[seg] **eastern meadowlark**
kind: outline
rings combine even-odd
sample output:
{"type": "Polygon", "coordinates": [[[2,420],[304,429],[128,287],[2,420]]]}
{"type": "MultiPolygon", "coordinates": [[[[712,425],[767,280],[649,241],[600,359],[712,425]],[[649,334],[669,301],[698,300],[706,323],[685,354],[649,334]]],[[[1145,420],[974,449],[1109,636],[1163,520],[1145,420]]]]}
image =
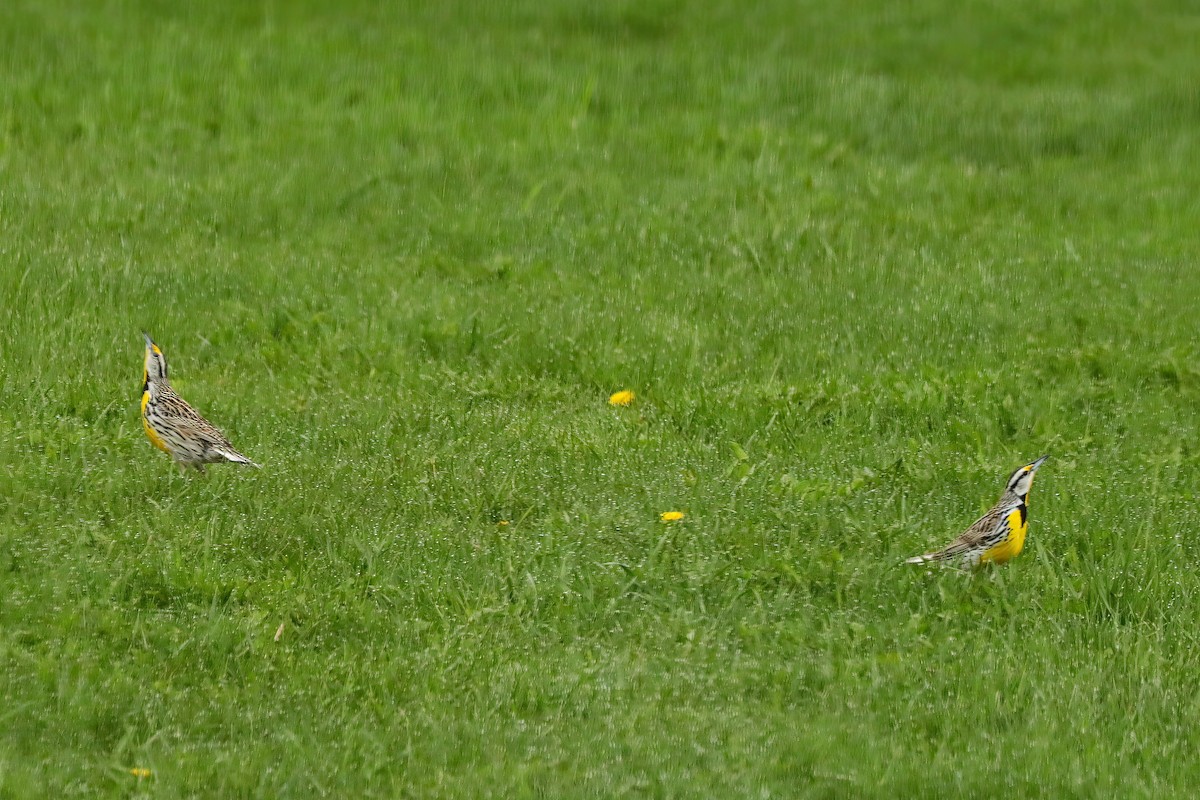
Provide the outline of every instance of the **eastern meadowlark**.
{"type": "Polygon", "coordinates": [[[171,456],[181,469],[192,466],[202,473],[206,463],[232,462],[257,467],[261,467],[236,450],[221,432],[207,421],[176,393],[169,384],[165,356],[149,335],[144,333],[146,344],[141,405],[143,426],[151,443],[171,456]]]}
{"type": "Polygon", "coordinates": [[[1019,554],[1023,548],[1028,529],[1027,498],[1036,472],[1049,456],[1045,456],[1015,470],[1009,478],[1000,500],[988,511],[944,549],[907,559],[906,563],[957,562],[962,569],[970,569],[986,563],[1002,564],[1019,554]]]}

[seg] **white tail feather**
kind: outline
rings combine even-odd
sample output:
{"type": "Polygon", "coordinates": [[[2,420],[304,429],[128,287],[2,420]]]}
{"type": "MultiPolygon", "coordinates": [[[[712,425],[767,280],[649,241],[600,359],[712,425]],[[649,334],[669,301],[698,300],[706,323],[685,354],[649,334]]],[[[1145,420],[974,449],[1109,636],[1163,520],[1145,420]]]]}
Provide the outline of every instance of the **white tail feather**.
{"type": "Polygon", "coordinates": [[[230,462],[244,464],[256,468],[261,468],[261,466],[243,455],[232,449],[222,448],[217,447],[212,449],[230,462]]]}

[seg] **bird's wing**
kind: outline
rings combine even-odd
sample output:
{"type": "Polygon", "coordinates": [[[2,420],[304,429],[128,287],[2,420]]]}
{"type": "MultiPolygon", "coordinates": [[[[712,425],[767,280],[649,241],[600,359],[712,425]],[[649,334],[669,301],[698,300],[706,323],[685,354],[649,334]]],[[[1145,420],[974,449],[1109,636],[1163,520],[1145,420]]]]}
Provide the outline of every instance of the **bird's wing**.
{"type": "Polygon", "coordinates": [[[1009,509],[997,505],[978,519],[951,544],[950,547],[961,546],[962,551],[984,545],[994,534],[998,527],[1004,524],[1009,509]]]}
{"type": "Polygon", "coordinates": [[[998,504],[978,519],[965,531],[944,548],[940,550],[909,559],[908,563],[920,563],[949,560],[962,555],[980,547],[994,534],[998,525],[1004,524],[1005,517],[1010,510],[998,504]]]}
{"type": "Polygon", "coordinates": [[[177,424],[180,429],[195,439],[203,443],[207,453],[214,454],[227,461],[244,464],[258,468],[261,466],[254,462],[237,450],[223,433],[193,410],[189,409],[191,413],[180,417],[177,424]]]}
{"type": "Polygon", "coordinates": [[[231,444],[222,432],[198,414],[192,411],[192,413],[179,415],[174,421],[175,426],[184,434],[213,447],[233,448],[231,444]]]}

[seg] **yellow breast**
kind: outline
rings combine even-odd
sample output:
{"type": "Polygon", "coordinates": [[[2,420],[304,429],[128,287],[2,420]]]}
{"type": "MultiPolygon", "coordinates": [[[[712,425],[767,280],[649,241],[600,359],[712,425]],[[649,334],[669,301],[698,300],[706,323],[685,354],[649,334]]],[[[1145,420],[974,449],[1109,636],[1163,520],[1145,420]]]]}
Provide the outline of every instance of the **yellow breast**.
{"type": "Polygon", "coordinates": [[[1018,508],[1013,510],[1005,519],[1009,534],[1005,539],[982,554],[980,558],[980,563],[992,562],[998,564],[1003,564],[1020,553],[1023,548],[1028,528],[1027,518],[1023,518],[1022,509],[1018,508]]]}
{"type": "Polygon", "coordinates": [[[170,453],[165,443],[155,430],[152,428],[146,415],[146,410],[151,397],[149,390],[143,393],[141,403],[142,421],[146,435],[154,446],[165,452],[170,453]]]}

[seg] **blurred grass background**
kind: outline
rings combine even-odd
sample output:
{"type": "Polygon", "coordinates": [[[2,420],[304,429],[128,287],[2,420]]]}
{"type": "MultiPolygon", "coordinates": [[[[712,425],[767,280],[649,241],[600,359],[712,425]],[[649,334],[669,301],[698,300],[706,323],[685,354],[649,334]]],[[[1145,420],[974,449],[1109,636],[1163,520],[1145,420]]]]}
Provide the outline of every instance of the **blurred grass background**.
{"type": "Polygon", "coordinates": [[[14,2],[0,11],[0,492],[0,796],[943,796],[1172,796],[1196,785],[1197,653],[1197,252],[1200,17],[1188,3],[603,2],[290,3],[14,2]],[[222,468],[186,480],[144,439],[137,416],[143,328],[165,349],[177,388],[265,470],[222,468]],[[951,538],[993,502],[1011,468],[1051,451],[1032,494],[1029,548],[1006,569],[968,577],[901,568],[900,560],[951,538]],[[636,390],[630,408],[609,408],[608,394],[636,390]]]}

